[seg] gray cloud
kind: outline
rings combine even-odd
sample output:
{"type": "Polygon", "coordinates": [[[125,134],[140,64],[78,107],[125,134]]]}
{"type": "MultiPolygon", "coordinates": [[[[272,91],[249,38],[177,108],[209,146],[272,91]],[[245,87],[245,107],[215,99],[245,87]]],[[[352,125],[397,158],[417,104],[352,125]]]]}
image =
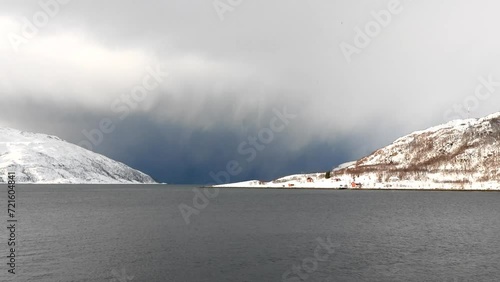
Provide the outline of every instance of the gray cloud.
{"type": "Polygon", "coordinates": [[[474,105],[466,98],[473,95],[481,76],[500,80],[500,67],[495,63],[500,54],[500,40],[495,34],[500,21],[495,12],[500,6],[494,1],[400,1],[403,8],[379,34],[348,63],[339,47],[340,42],[354,44],[357,27],[362,28],[373,19],[371,12],[386,9],[389,1],[244,1],[220,21],[211,1],[72,1],[60,7],[60,11],[31,39],[14,52],[9,41],[9,34],[20,33],[19,24],[24,16],[30,19],[40,8],[38,1],[10,1],[0,3],[0,96],[9,103],[0,114],[0,124],[30,130],[56,134],[75,143],[83,139],[82,130],[95,128],[101,118],[110,117],[116,122],[117,130],[105,138],[125,144],[121,146],[98,145],[96,151],[135,164],[160,176],[163,172],[146,163],[169,167],[179,182],[207,172],[200,171],[212,167],[223,167],[228,160],[238,158],[237,145],[266,125],[274,109],[286,106],[299,117],[271,144],[260,160],[248,165],[240,177],[277,176],[282,173],[317,168],[306,156],[318,157],[320,166],[327,168],[338,162],[359,157],[403,134],[446,121],[446,112],[458,103],[471,110],[469,116],[481,116],[498,110],[500,89],[474,105]],[[160,87],[152,91],[126,119],[120,121],[109,105],[142,82],[147,67],[161,65],[171,74],[160,87]],[[166,146],[171,149],[158,148],[162,159],[155,159],[155,154],[142,154],[144,159],[133,158],[134,153],[143,151],[146,146],[166,146]],[[145,141],[133,132],[140,132],[151,137],[145,141]],[[325,152],[331,159],[329,164],[318,152],[325,152]],[[281,170],[277,161],[289,162],[281,170]]]}

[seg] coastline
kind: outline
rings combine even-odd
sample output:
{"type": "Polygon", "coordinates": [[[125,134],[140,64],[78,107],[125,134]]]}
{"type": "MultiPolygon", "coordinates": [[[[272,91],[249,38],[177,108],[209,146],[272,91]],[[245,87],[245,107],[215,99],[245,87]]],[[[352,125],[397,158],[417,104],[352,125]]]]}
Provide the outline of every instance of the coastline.
{"type": "Polygon", "coordinates": [[[310,187],[255,187],[247,186],[249,187],[239,186],[201,186],[198,188],[209,188],[213,189],[217,188],[228,189],[242,189],[265,190],[331,190],[354,191],[434,191],[438,192],[441,191],[464,192],[500,192],[500,188],[496,189],[460,189],[452,188],[454,189],[438,188],[398,188],[394,187],[388,188],[332,188],[310,187]]]}

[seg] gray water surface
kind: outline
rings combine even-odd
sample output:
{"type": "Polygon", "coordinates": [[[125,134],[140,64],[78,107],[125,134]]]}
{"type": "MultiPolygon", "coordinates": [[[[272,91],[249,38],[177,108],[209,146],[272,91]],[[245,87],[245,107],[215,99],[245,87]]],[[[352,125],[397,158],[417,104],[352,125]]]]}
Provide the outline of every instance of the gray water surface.
{"type": "MultiPolygon", "coordinates": [[[[16,275],[7,274],[7,231],[5,227],[0,230],[1,281],[215,281],[281,281],[284,273],[296,267],[301,275],[285,274],[286,281],[499,281],[500,274],[500,193],[488,192],[374,191],[222,189],[217,197],[213,198],[204,209],[189,217],[190,223],[186,224],[178,208],[183,203],[193,207],[193,186],[136,185],[56,185],[22,185],[17,187],[17,216],[19,220],[16,232],[18,237],[16,275]],[[332,241],[330,252],[319,247],[318,239],[327,242],[328,238],[332,241]],[[323,261],[315,260],[315,251],[318,247],[323,261]]],[[[6,187],[2,186],[0,209],[2,226],[6,225],[6,187]]]]}

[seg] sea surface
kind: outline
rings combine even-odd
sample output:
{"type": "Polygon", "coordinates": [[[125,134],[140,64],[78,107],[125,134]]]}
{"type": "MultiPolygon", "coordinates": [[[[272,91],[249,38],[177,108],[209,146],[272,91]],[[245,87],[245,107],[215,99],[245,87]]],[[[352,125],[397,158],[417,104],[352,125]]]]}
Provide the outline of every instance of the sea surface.
{"type": "Polygon", "coordinates": [[[203,191],[213,198],[201,198],[202,189],[193,191],[194,186],[148,185],[22,185],[17,187],[16,224],[16,275],[7,273],[7,213],[6,186],[2,186],[0,197],[0,243],[1,266],[0,281],[181,281],[295,281],[500,281],[500,192],[297,190],[223,189],[203,191]],[[178,208],[182,204],[185,211],[189,225],[178,208]]]}

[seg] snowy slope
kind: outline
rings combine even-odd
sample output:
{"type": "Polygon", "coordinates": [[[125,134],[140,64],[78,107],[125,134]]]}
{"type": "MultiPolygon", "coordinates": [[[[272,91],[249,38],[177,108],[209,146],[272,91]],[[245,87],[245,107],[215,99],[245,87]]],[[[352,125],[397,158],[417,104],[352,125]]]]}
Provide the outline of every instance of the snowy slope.
{"type": "Polygon", "coordinates": [[[5,182],[7,172],[16,172],[16,182],[23,183],[61,183],[84,184],[98,183],[107,184],[130,183],[156,183],[151,177],[126,165],[62,140],[58,137],[42,134],[24,132],[9,128],[0,127],[0,182],[5,182]]]}
{"type": "Polygon", "coordinates": [[[500,180],[500,113],[496,113],[480,119],[457,120],[425,130],[414,132],[398,139],[388,146],[378,150],[347,168],[335,172],[336,175],[349,175],[357,177],[369,178],[371,182],[393,182],[418,181],[427,183],[448,184],[465,188],[483,183],[489,183],[492,188],[498,187],[500,180]]]}
{"type": "Polygon", "coordinates": [[[241,187],[246,184],[252,187],[270,187],[333,188],[355,187],[382,189],[449,189],[500,190],[500,112],[478,119],[457,120],[421,131],[417,131],[398,139],[391,144],[355,162],[345,163],[331,171],[331,178],[326,179],[324,173],[291,176],[266,183],[255,181],[244,183],[221,185],[227,187],[241,187]],[[311,178],[312,182],[306,179],[311,178]]]}

